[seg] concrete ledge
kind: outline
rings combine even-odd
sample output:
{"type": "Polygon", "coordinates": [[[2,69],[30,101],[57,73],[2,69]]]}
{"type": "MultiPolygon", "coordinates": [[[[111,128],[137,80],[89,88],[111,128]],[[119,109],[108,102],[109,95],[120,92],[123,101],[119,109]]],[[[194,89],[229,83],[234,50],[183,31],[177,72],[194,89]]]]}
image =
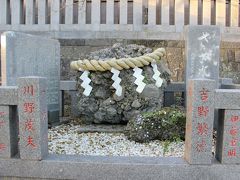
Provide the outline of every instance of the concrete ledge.
{"type": "Polygon", "coordinates": [[[215,92],[215,99],[214,97],[215,103],[215,108],[218,109],[240,109],[240,89],[216,89],[215,92]]]}
{"type": "Polygon", "coordinates": [[[224,84],[220,87],[223,89],[240,89],[240,84],[224,84]]]}
{"type": "Polygon", "coordinates": [[[207,179],[216,179],[221,180],[225,179],[232,180],[237,180],[240,175],[240,165],[223,165],[213,160],[213,164],[208,166],[206,165],[189,165],[181,158],[174,158],[176,157],[167,158],[134,157],[111,157],[77,156],[53,155],[49,155],[49,157],[42,161],[26,161],[18,159],[0,159],[0,177],[16,177],[37,178],[70,179],[78,179],[91,180],[96,179],[100,180],[113,179],[130,179],[141,180],[146,179],[157,180],[162,179],[173,180],[192,179],[190,180],[207,179]]]}
{"type": "Polygon", "coordinates": [[[185,82],[173,82],[168,85],[167,86],[164,91],[167,92],[185,92],[186,91],[186,87],[184,86],[186,86],[185,82]]]}
{"type": "Polygon", "coordinates": [[[232,85],[233,83],[233,79],[231,78],[220,78],[219,81],[220,84],[223,85],[232,85]]]}

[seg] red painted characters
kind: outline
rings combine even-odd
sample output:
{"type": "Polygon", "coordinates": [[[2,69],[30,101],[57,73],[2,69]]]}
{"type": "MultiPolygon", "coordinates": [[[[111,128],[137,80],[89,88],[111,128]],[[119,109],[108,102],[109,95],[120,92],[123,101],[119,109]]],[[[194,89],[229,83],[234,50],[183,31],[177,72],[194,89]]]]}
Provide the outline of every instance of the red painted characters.
{"type": "MultiPolygon", "coordinates": [[[[30,147],[32,149],[36,148],[37,146],[34,139],[34,121],[33,116],[35,112],[35,103],[31,102],[25,102],[23,105],[23,112],[26,113],[27,117],[23,125],[24,127],[24,129],[27,135],[24,139],[25,142],[26,140],[26,147],[30,147]]],[[[23,94],[31,98],[31,97],[35,95],[35,86],[33,85],[28,85],[24,87],[23,88],[23,94]]]]}
{"type": "Polygon", "coordinates": [[[27,86],[23,87],[23,94],[25,95],[29,95],[34,96],[35,92],[34,94],[34,86],[32,85],[27,86]]]}
{"type": "Polygon", "coordinates": [[[24,103],[24,112],[28,113],[32,113],[34,111],[35,107],[34,103],[24,103]]]}
{"type": "Polygon", "coordinates": [[[25,146],[30,146],[32,148],[36,148],[36,143],[35,145],[33,137],[29,136],[27,138],[27,145],[25,146]]]}
{"type": "Polygon", "coordinates": [[[204,88],[202,88],[201,92],[200,90],[201,100],[204,102],[208,101],[208,96],[209,90],[208,90],[204,88]]]}
{"type": "Polygon", "coordinates": [[[0,143],[0,152],[4,151],[6,149],[6,145],[4,143],[0,143]]]}

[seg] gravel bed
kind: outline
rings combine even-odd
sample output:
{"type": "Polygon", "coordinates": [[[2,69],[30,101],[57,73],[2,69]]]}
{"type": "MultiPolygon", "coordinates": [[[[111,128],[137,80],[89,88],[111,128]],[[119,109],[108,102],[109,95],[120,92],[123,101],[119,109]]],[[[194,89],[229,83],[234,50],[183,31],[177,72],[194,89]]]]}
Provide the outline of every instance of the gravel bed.
{"type": "Polygon", "coordinates": [[[100,132],[83,133],[78,130],[81,129],[81,125],[65,124],[55,127],[49,130],[49,153],[64,154],[72,155],[75,154],[83,155],[106,156],[143,156],[158,157],[163,156],[168,157],[172,156],[179,157],[183,157],[184,147],[184,142],[173,142],[171,143],[167,142],[163,142],[156,140],[149,143],[137,143],[133,141],[129,141],[126,136],[122,133],[108,133],[100,132]]]}

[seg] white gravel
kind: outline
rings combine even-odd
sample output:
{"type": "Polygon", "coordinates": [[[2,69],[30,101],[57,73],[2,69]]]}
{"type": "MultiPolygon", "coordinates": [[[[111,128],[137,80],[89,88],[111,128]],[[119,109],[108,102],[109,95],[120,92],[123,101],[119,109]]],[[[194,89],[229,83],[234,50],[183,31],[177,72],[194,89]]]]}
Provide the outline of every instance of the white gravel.
{"type": "Polygon", "coordinates": [[[171,143],[167,142],[162,142],[157,140],[149,143],[137,143],[133,141],[129,141],[125,135],[121,133],[80,133],[79,130],[81,125],[65,124],[53,128],[49,130],[49,152],[59,154],[70,154],[68,155],[77,154],[84,155],[107,156],[145,156],[156,157],[165,156],[167,157],[172,156],[179,157],[183,156],[184,148],[184,142],[173,142],[171,143]]]}

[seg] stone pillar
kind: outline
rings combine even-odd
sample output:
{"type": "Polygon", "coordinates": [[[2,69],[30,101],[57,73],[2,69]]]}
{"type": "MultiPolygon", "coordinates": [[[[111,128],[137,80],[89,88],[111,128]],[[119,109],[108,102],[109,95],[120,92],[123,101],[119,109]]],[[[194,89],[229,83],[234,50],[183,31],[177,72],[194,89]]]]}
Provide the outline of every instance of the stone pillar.
{"type": "Polygon", "coordinates": [[[42,160],[48,153],[48,123],[47,108],[46,85],[46,78],[36,77],[33,76],[31,77],[18,78],[18,90],[19,104],[18,108],[19,112],[19,121],[20,141],[19,145],[20,149],[20,159],[42,160]]]}
{"type": "Polygon", "coordinates": [[[228,110],[220,110],[219,129],[217,133],[218,135],[216,150],[216,157],[221,163],[230,164],[230,163],[235,164],[239,164],[240,162],[240,110],[230,110],[226,109],[228,110]]]}
{"type": "Polygon", "coordinates": [[[51,30],[55,30],[55,31],[59,30],[60,18],[60,1],[58,0],[52,0],[50,1],[51,3],[51,14],[50,18],[51,30]]]}
{"type": "Polygon", "coordinates": [[[170,1],[168,0],[162,0],[161,9],[162,7],[161,12],[161,24],[164,25],[169,25],[170,23],[169,18],[170,20],[170,11],[169,13],[170,7],[170,1]]]}
{"type": "Polygon", "coordinates": [[[216,3],[216,25],[220,25],[223,30],[223,27],[225,27],[226,23],[226,0],[217,0],[216,3]]]}
{"type": "Polygon", "coordinates": [[[78,100],[80,99],[78,99],[76,91],[69,91],[69,93],[71,97],[71,116],[75,117],[79,117],[80,115],[78,107],[78,100]]]}
{"type": "Polygon", "coordinates": [[[100,0],[92,0],[91,7],[91,18],[92,30],[95,31],[99,31],[100,25],[100,0]]]}
{"type": "Polygon", "coordinates": [[[184,25],[184,8],[185,0],[175,0],[175,21],[176,31],[178,32],[182,32],[184,25]]]}
{"type": "Polygon", "coordinates": [[[114,23],[114,0],[108,0],[106,6],[106,24],[113,25],[114,23]]]}
{"type": "Polygon", "coordinates": [[[17,143],[18,145],[18,131],[16,113],[16,106],[5,106],[1,105],[0,108],[0,158],[10,158],[17,154],[18,150],[17,143]]]}
{"type": "Polygon", "coordinates": [[[34,1],[32,0],[26,0],[26,23],[27,25],[31,25],[34,24],[35,20],[35,12],[34,1]]]}
{"type": "Polygon", "coordinates": [[[230,9],[231,15],[231,22],[230,26],[234,27],[238,27],[239,13],[239,0],[231,0],[230,4],[231,10],[230,9]]]}
{"type": "MultiPolygon", "coordinates": [[[[217,26],[206,26],[203,25],[199,26],[189,26],[186,28],[185,37],[185,43],[186,65],[186,71],[185,69],[186,75],[185,80],[187,86],[188,80],[188,79],[203,78],[216,80],[218,83],[219,79],[219,75],[220,43],[220,28],[217,26]]],[[[216,83],[216,87],[218,88],[219,87],[216,83]]]]}
{"type": "Polygon", "coordinates": [[[66,0],[65,15],[65,24],[73,24],[73,0],[66,0]]]}
{"type": "Polygon", "coordinates": [[[86,21],[86,1],[80,1],[78,7],[78,24],[85,25],[86,21]]]}
{"type": "Polygon", "coordinates": [[[211,0],[203,0],[203,6],[202,4],[203,10],[203,25],[210,25],[211,23],[211,0]]]}
{"type": "Polygon", "coordinates": [[[38,1],[38,24],[44,25],[45,23],[46,25],[46,17],[48,16],[47,13],[46,5],[47,5],[46,1],[38,1]]]}
{"type": "Polygon", "coordinates": [[[189,14],[190,21],[190,25],[197,25],[198,23],[198,0],[191,0],[190,3],[190,10],[189,8],[190,12],[190,16],[189,14]]]}
{"type": "Polygon", "coordinates": [[[14,29],[15,31],[15,29],[18,30],[18,27],[20,23],[22,14],[20,7],[20,1],[11,1],[11,5],[10,3],[11,9],[11,22],[12,26],[14,29]]]}
{"type": "Polygon", "coordinates": [[[185,144],[185,148],[184,157],[188,163],[193,164],[211,164],[212,154],[212,137],[214,114],[214,98],[215,82],[214,80],[200,79],[193,79],[189,81],[187,89],[187,114],[186,127],[185,144]]]}
{"type": "Polygon", "coordinates": [[[127,24],[128,23],[127,21],[128,17],[127,19],[127,11],[128,13],[127,9],[128,5],[128,0],[121,0],[120,3],[120,24],[127,24]]]}
{"type": "Polygon", "coordinates": [[[143,22],[142,24],[143,18],[142,19],[143,9],[143,1],[141,0],[134,0],[133,3],[133,25],[134,31],[140,31],[142,30],[143,22]]]}
{"type": "Polygon", "coordinates": [[[7,22],[7,0],[0,0],[0,5],[1,3],[0,10],[1,14],[0,19],[0,25],[5,25],[7,22]]]}
{"type": "Polygon", "coordinates": [[[157,11],[156,10],[157,0],[149,0],[148,3],[148,24],[151,25],[156,25],[156,15],[157,11]]]}

